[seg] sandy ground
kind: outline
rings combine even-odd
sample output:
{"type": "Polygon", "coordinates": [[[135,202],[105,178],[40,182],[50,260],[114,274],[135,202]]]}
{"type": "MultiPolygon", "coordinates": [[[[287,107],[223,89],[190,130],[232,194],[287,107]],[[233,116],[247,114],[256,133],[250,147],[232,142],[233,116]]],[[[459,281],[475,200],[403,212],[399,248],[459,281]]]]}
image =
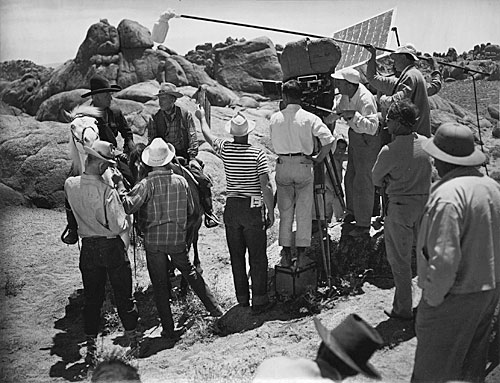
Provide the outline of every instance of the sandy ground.
{"type": "MultiPolygon", "coordinates": [[[[65,222],[64,214],[60,211],[12,207],[1,211],[0,228],[0,241],[2,248],[0,258],[0,302],[1,306],[0,381],[5,382],[42,382],[87,381],[89,373],[82,362],[84,354],[81,309],[81,279],[78,267],[78,246],[66,246],[58,239],[65,222]]],[[[132,361],[138,367],[144,382],[250,381],[258,364],[267,357],[286,355],[297,357],[313,357],[320,343],[310,314],[301,315],[288,309],[285,304],[279,304],[267,314],[257,317],[250,315],[249,309],[236,306],[227,251],[222,228],[211,229],[202,228],[199,246],[203,256],[204,276],[227,312],[217,325],[225,336],[216,335],[210,330],[214,325],[211,319],[197,318],[196,323],[175,345],[163,343],[159,335],[160,329],[154,321],[141,319],[146,338],[144,355],[132,361]]],[[[372,357],[372,362],[388,382],[410,381],[416,340],[412,325],[388,319],[381,310],[391,304],[393,289],[386,289],[365,282],[362,294],[328,303],[318,316],[328,328],[332,328],[350,313],[357,313],[379,330],[387,344],[372,357]]],[[[121,343],[121,331],[113,331],[99,338],[100,353],[123,353],[126,349],[121,343]]],[[[143,255],[139,250],[136,254],[138,265],[138,281],[147,286],[147,276],[142,259],[143,255]]],[[[276,262],[278,247],[272,243],[269,249],[271,263],[276,262]]],[[[499,368],[488,379],[489,383],[500,381],[499,368]]],[[[347,381],[369,381],[358,377],[347,381]]],[[[141,317],[148,317],[149,313],[141,312],[141,317]]]]}

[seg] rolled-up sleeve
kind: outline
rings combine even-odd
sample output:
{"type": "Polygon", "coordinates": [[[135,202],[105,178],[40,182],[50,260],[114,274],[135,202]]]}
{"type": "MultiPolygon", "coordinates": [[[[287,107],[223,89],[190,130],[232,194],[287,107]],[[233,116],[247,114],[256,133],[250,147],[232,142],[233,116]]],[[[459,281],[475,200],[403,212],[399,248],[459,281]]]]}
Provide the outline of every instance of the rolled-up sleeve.
{"type": "Polygon", "coordinates": [[[121,196],[122,203],[126,213],[128,214],[132,214],[138,211],[141,206],[147,201],[148,196],[147,179],[145,179],[140,182],[134,186],[134,188],[127,193],[121,196]]]}
{"type": "Polygon", "coordinates": [[[123,232],[129,228],[128,220],[119,196],[117,191],[114,189],[110,189],[110,191],[106,197],[106,201],[105,205],[108,228],[111,232],[117,235],[123,232]]]}

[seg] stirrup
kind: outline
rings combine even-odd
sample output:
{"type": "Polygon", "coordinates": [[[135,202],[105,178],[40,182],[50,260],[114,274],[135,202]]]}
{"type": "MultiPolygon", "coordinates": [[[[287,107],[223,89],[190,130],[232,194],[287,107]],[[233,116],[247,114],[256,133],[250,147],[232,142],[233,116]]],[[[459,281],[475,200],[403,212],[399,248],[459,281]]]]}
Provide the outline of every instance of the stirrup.
{"type": "Polygon", "coordinates": [[[204,223],[207,228],[212,228],[217,226],[221,223],[220,222],[213,214],[210,214],[206,213],[205,216],[204,223]]]}

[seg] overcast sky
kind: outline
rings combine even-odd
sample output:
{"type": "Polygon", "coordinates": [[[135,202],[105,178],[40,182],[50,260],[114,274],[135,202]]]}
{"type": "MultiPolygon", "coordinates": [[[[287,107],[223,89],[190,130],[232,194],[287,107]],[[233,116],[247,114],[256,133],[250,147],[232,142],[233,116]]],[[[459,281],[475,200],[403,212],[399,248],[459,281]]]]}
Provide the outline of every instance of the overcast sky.
{"type": "MultiPolygon", "coordinates": [[[[28,59],[40,64],[61,63],[74,57],[90,26],[105,17],[115,27],[124,19],[134,20],[151,30],[154,23],[162,12],[170,8],[181,14],[231,21],[328,36],[339,30],[396,7],[395,25],[402,43],[410,42],[423,52],[444,52],[450,47],[455,47],[459,53],[472,49],[474,45],[488,42],[500,44],[500,0],[317,0],[313,1],[267,0],[84,0],[0,0],[0,61],[19,59],[28,59]]],[[[298,40],[299,36],[178,18],[170,21],[170,29],[164,45],[182,54],[205,42],[220,42],[229,37],[251,39],[260,36],[268,36],[275,44],[298,40]]]]}

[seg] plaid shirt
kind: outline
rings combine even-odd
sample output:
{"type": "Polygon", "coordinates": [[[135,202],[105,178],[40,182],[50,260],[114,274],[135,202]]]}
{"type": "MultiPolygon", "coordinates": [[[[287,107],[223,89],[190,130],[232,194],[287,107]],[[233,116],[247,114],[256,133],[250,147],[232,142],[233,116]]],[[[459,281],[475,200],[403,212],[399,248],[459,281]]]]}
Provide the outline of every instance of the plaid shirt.
{"type": "Polygon", "coordinates": [[[138,220],[140,229],[144,232],[146,246],[153,246],[162,248],[184,244],[186,240],[186,231],[187,217],[193,213],[194,207],[193,200],[186,180],[181,176],[173,174],[172,170],[156,170],[149,173],[147,177],[135,185],[133,189],[121,197],[127,215],[139,211],[138,220]]]}

